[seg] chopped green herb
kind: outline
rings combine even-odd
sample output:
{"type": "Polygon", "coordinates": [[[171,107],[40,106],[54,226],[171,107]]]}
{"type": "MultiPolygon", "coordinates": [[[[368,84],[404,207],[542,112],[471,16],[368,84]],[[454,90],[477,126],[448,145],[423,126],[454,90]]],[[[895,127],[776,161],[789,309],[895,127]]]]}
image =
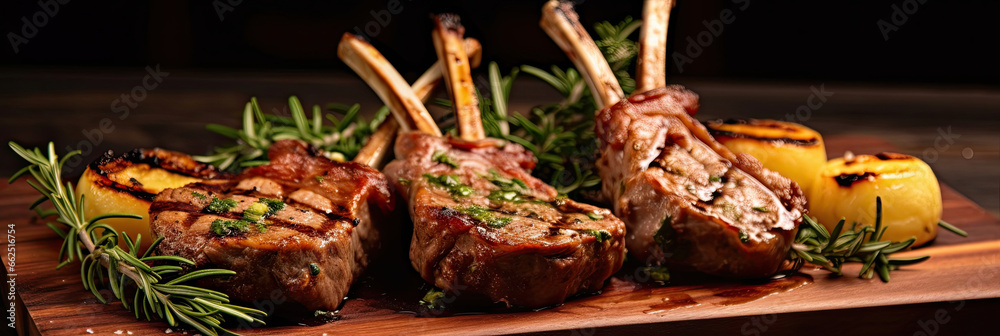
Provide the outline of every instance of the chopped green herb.
{"type": "Polygon", "coordinates": [[[655,281],[663,283],[670,281],[670,274],[668,269],[664,266],[657,266],[648,266],[643,268],[643,271],[651,277],[655,281]]]}
{"type": "Polygon", "coordinates": [[[310,270],[310,274],[314,276],[320,274],[321,269],[317,263],[311,263],[309,264],[310,270]]]}
{"type": "Polygon", "coordinates": [[[475,191],[472,187],[459,182],[459,177],[455,175],[446,175],[434,176],[430,174],[424,174],[423,177],[427,179],[431,183],[442,187],[454,196],[470,196],[475,191]]]}
{"type": "Polygon", "coordinates": [[[262,202],[257,201],[251,204],[243,213],[243,219],[249,222],[255,223],[259,222],[263,220],[265,215],[268,211],[268,206],[262,202]]]}
{"type": "Polygon", "coordinates": [[[218,219],[213,221],[210,227],[210,231],[217,236],[223,237],[228,236],[233,236],[248,232],[250,223],[244,220],[226,220],[218,219]]]}
{"type": "Polygon", "coordinates": [[[734,205],[730,203],[722,203],[718,205],[720,205],[722,209],[724,214],[732,218],[736,221],[738,221],[741,219],[742,215],[743,214],[739,213],[734,205]]]}
{"type": "Polygon", "coordinates": [[[322,183],[324,181],[324,177],[322,176],[317,176],[313,177],[319,182],[322,183]]]}
{"type": "Polygon", "coordinates": [[[460,212],[469,216],[478,221],[483,223],[492,228],[501,228],[511,223],[514,218],[495,215],[490,209],[476,205],[472,205],[456,209],[460,212]]]}
{"type": "Polygon", "coordinates": [[[612,238],[611,234],[609,232],[602,230],[583,230],[582,232],[587,235],[593,236],[595,237],[597,242],[599,243],[603,242],[612,238]]]}
{"type": "Polygon", "coordinates": [[[748,243],[749,241],[749,236],[744,230],[740,229],[739,232],[739,238],[742,243],[748,243]]]}
{"type": "Polygon", "coordinates": [[[444,298],[445,294],[444,292],[435,288],[428,291],[419,303],[424,306],[431,309],[443,308],[443,302],[439,302],[444,298]]]}
{"type": "Polygon", "coordinates": [[[237,202],[233,199],[220,199],[214,196],[209,204],[205,209],[209,213],[221,214],[229,212],[237,206],[237,202]]]}
{"type": "Polygon", "coordinates": [[[457,162],[454,161],[451,157],[447,155],[447,153],[443,151],[440,151],[433,154],[432,159],[435,162],[442,163],[450,166],[456,168],[459,166],[457,162]]]}
{"type": "Polygon", "coordinates": [[[676,236],[676,232],[671,223],[672,220],[670,216],[667,216],[662,222],[660,227],[654,236],[654,241],[660,246],[663,251],[668,251],[673,243],[676,236]]]}
{"type": "Polygon", "coordinates": [[[192,197],[193,196],[200,199],[207,199],[207,196],[196,191],[193,191],[192,193],[192,197]]]}
{"type": "Polygon", "coordinates": [[[721,177],[719,176],[711,176],[709,179],[710,182],[721,182],[721,177]]]}
{"type": "Polygon", "coordinates": [[[768,208],[762,206],[760,207],[753,207],[752,209],[759,212],[765,212],[763,213],[769,212],[768,208]]]}
{"type": "Polygon", "coordinates": [[[409,185],[411,182],[411,180],[404,178],[398,178],[398,182],[404,185],[409,185]]]}
{"type": "Polygon", "coordinates": [[[508,201],[518,203],[524,201],[520,196],[520,194],[515,191],[492,190],[487,197],[488,199],[496,201],[508,201]]]}
{"type": "Polygon", "coordinates": [[[262,198],[257,202],[262,202],[267,205],[268,209],[265,216],[269,216],[281,210],[285,207],[285,203],[279,200],[272,199],[268,198],[262,198]]]}
{"type": "Polygon", "coordinates": [[[595,212],[590,212],[586,214],[589,218],[596,221],[596,220],[600,220],[604,218],[603,215],[601,215],[595,212]]]}

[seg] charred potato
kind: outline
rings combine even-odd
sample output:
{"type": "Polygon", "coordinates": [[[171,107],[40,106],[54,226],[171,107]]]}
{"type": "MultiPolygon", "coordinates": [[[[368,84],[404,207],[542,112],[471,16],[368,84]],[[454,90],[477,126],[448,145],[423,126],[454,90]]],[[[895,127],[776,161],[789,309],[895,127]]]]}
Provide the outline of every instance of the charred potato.
{"type": "Polygon", "coordinates": [[[136,234],[142,234],[144,245],[152,242],[149,226],[149,207],[154,197],[165,189],[178,187],[205,179],[217,177],[221,174],[212,166],[197,162],[186,154],[158,149],[137,149],[119,156],[109,152],[89,165],[81,177],[76,190],[77,194],[86,197],[83,209],[86,218],[92,218],[100,214],[113,213],[129,213],[143,216],[142,220],[117,218],[104,221],[119,232],[124,231],[134,238],[136,234]]]}
{"type": "Polygon", "coordinates": [[[874,225],[876,209],[876,196],[880,196],[883,203],[883,225],[888,226],[882,240],[901,241],[916,237],[915,247],[935,239],[942,211],[942,200],[939,184],[932,170],[926,163],[912,156],[894,153],[881,153],[876,155],[847,155],[843,158],[830,160],[815,179],[809,199],[810,214],[831,231],[841,218],[845,218],[847,227],[856,222],[865,225],[874,225]]]}
{"type": "Polygon", "coordinates": [[[776,172],[797,182],[807,196],[818,171],[827,163],[826,152],[822,137],[818,132],[799,124],[775,120],[739,119],[710,121],[706,125],[715,139],[734,152],[748,154],[758,159],[765,168],[776,172]]]}

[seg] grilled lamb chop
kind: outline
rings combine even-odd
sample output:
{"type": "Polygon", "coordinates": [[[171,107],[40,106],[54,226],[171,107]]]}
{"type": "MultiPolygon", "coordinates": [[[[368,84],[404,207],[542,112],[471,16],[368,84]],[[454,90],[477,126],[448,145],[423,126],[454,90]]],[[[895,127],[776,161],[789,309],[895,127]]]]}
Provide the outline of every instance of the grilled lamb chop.
{"type": "MultiPolygon", "coordinates": [[[[248,302],[262,299],[273,300],[279,292],[289,302],[308,310],[334,311],[338,307],[353,282],[361,273],[381,244],[381,237],[389,235],[380,224],[387,222],[394,198],[385,176],[369,167],[380,165],[400,125],[391,119],[385,121],[359,152],[353,163],[337,163],[320,156],[320,152],[302,143],[289,140],[276,142],[269,151],[270,164],[250,169],[233,178],[210,180],[161,193],[151,208],[152,225],[155,235],[166,237],[159,247],[161,254],[182,256],[196,261],[195,268],[220,267],[237,271],[237,275],[213,284],[235,299],[248,302]],[[234,222],[244,218],[248,208],[265,198],[280,201],[286,205],[262,220],[265,229],[262,233],[254,223],[234,222]],[[212,227],[216,220],[232,225],[246,224],[246,232],[231,232],[221,226],[212,227]],[[216,200],[234,199],[237,203],[227,211],[220,211],[211,204],[216,200]]],[[[442,77],[440,66],[434,65],[411,88],[423,99],[428,99],[442,77]]],[[[479,55],[479,43],[471,39],[466,45],[470,54],[479,55]]]]}
{"type": "Polygon", "coordinates": [[[221,268],[238,272],[230,278],[211,280],[212,284],[236,300],[248,302],[274,298],[276,289],[290,302],[297,303],[309,310],[336,310],[352,283],[367,265],[379,244],[381,216],[393,208],[394,195],[384,175],[368,166],[352,162],[338,163],[325,158],[317,149],[298,141],[283,140],[274,143],[269,151],[270,164],[248,169],[232,179],[208,180],[161,192],[150,207],[151,227],[154,234],[165,239],[158,247],[158,254],[179,256],[193,260],[196,268],[221,268]],[[262,212],[259,204],[266,205],[262,212]]]}
{"type": "MultiPolygon", "coordinates": [[[[615,213],[628,225],[627,247],[638,259],[651,263],[664,263],[678,268],[695,270],[716,275],[746,278],[767,277],[778,271],[786,257],[804,210],[805,199],[796,183],[762,167],[757,160],[748,155],[736,155],[714,140],[700,123],[691,117],[698,109],[698,95],[679,86],[653,88],[623,100],[615,78],[600,53],[580,25],[570,3],[550,1],[543,10],[542,26],[570,56],[585,75],[596,97],[607,106],[596,114],[596,133],[601,142],[600,157],[597,163],[605,197],[613,201],[615,213]]],[[[640,69],[647,68],[637,81],[642,88],[664,83],[648,70],[659,71],[653,63],[664,60],[665,47],[644,45],[640,69]]],[[[650,9],[669,10],[669,4],[651,5],[647,3],[644,24],[663,29],[648,28],[660,36],[665,44],[667,14],[650,15],[650,9]]],[[[642,43],[659,43],[657,38],[641,38],[642,43]]]]}
{"type": "MultiPolygon", "coordinates": [[[[494,139],[484,139],[468,70],[461,67],[466,61],[455,45],[463,32],[456,19],[439,17],[434,37],[457,111],[462,139],[443,138],[434,124],[423,124],[419,132],[402,132],[396,142],[396,160],[388,164],[384,171],[407,202],[414,225],[414,232],[410,247],[410,262],[425,280],[448,292],[484,295],[493,301],[521,307],[542,307],[560,303],[576,293],[598,291],[607,278],[620,268],[624,258],[624,224],[607,210],[557,197],[556,190],[528,174],[535,164],[534,156],[521,146],[494,139]]],[[[346,34],[341,43],[341,57],[350,65],[383,97],[405,101],[409,93],[386,81],[399,75],[382,57],[372,57],[362,60],[358,55],[377,55],[377,50],[352,36],[346,34]]],[[[398,104],[402,108],[391,111],[404,120],[412,116],[426,120],[426,109],[398,104]]]]}

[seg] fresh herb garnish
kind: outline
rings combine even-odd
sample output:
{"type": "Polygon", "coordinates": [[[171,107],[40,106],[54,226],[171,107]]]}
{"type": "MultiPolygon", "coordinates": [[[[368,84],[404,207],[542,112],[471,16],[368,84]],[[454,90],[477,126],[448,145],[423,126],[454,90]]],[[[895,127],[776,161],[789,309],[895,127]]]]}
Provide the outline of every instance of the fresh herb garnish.
{"type": "Polygon", "coordinates": [[[430,309],[435,309],[444,308],[444,304],[443,299],[445,295],[444,291],[443,291],[436,288],[429,290],[419,302],[419,304],[424,306],[430,309]]]}
{"type": "Polygon", "coordinates": [[[471,186],[463,184],[459,181],[459,177],[455,175],[444,175],[436,176],[429,174],[423,174],[423,177],[429,181],[430,183],[438,186],[448,191],[453,196],[468,196],[473,194],[474,190],[471,186]]]}
{"type": "Polygon", "coordinates": [[[255,323],[265,323],[258,318],[267,315],[262,311],[230,304],[226,294],[184,283],[207,277],[236,275],[234,271],[218,269],[201,269],[176,277],[172,276],[184,270],[179,264],[194,265],[193,261],[175,256],[152,256],[153,252],[163,238],[156,239],[145,252],[139,251],[142,237],[138,234],[134,240],[123,232],[120,236],[113,228],[101,221],[113,218],[141,219],[140,215],[126,214],[105,214],[86,219],[82,210],[85,204],[84,195],[77,195],[71,183],[63,183],[60,175],[63,163],[81,151],[70,152],[60,160],[55,153],[55,145],[49,142],[47,157],[38,149],[28,150],[11,141],[8,145],[30,165],[16,172],[9,180],[10,184],[29,173],[34,179],[26,181],[43,196],[31,206],[43,218],[55,215],[59,220],[46,224],[64,239],[59,254],[59,268],[72,263],[78,256],[81,261],[81,275],[84,288],[92,292],[99,301],[107,303],[99,288],[107,281],[114,297],[120,300],[123,308],[133,311],[137,319],[141,316],[150,321],[156,315],[174,328],[182,323],[208,335],[234,334],[219,325],[228,317],[255,323]],[[55,210],[43,211],[37,207],[45,201],[49,201],[55,206],[55,210]],[[126,296],[130,287],[134,293],[130,301],[126,296]],[[117,245],[123,239],[128,251],[117,245]],[[150,266],[153,261],[164,263],[154,267],[150,266]]]}
{"type": "Polygon", "coordinates": [[[196,191],[193,191],[192,193],[192,197],[193,196],[200,199],[207,199],[207,196],[196,191]]]}
{"type": "Polygon", "coordinates": [[[324,182],[324,178],[325,177],[321,176],[318,175],[314,177],[315,180],[320,183],[324,182]]]}
{"type": "Polygon", "coordinates": [[[602,230],[593,230],[587,229],[589,230],[583,230],[582,233],[595,237],[597,242],[600,243],[610,239],[612,237],[610,233],[606,231],[602,230]]]}
{"type": "Polygon", "coordinates": [[[445,164],[453,168],[459,167],[459,165],[454,159],[447,155],[447,153],[443,151],[439,151],[432,155],[432,161],[440,163],[445,164]]]}
{"type": "Polygon", "coordinates": [[[752,210],[759,212],[761,212],[765,213],[769,212],[768,208],[762,206],[760,207],[752,207],[752,210]]]}
{"type": "Polygon", "coordinates": [[[344,161],[355,156],[368,138],[385,119],[389,112],[388,108],[382,107],[369,122],[359,116],[360,105],[327,104],[327,110],[343,116],[339,119],[332,113],[324,113],[319,106],[313,106],[311,120],[307,117],[302,105],[296,96],[291,96],[288,101],[291,117],[263,113],[254,97],[245,106],[243,114],[243,129],[238,130],[227,126],[212,124],[205,126],[208,130],[235,140],[236,144],[226,147],[216,148],[213,154],[204,156],[193,156],[196,160],[214,165],[223,170],[235,171],[244,168],[268,163],[266,152],[274,142],[283,139],[295,139],[304,141],[323,150],[333,160],[344,161]],[[326,124],[328,120],[332,125],[326,124]]]}
{"type": "Polygon", "coordinates": [[[676,232],[671,223],[672,220],[670,216],[666,216],[661,223],[661,226],[654,235],[654,240],[662,250],[666,252],[670,250],[671,246],[676,238],[676,232]]]}
{"type": "Polygon", "coordinates": [[[233,199],[220,199],[214,195],[208,206],[206,206],[205,211],[211,213],[217,214],[221,214],[229,212],[237,206],[237,202],[233,199]]]}
{"type": "Polygon", "coordinates": [[[230,220],[216,219],[211,223],[210,230],[214,235],[221,237],[234,236],[248,232],[251,222],[246,220],[230,220]]]}
{"type": "Polygon", "coordinates": [[[657,282],[664,283],[668,282],[670,279],[670,274],[668,269],[666,266],[658,265],[648,266],[642,268],[642,271],[650,276],[652,280],[657,282]]]}
{"type": "Polygon", "coordinates": [[[316,263],[311,263],[309,264],[310,270],[310,274],[314,276],[318,275],[321,271],[320,266],[316,263]]]}
{"type": "Polygon", "coordinates": [[[942,220],[939,220],[938,225],[946,230],[963,237],[968,237],[968,233],[965,231],[957,227],[953,226],[953,225],[942,220]]]}
{"type": "Polygon", "coordinates": [[[927,260],[929,256],[901,259],[889,259],[889,255],[904,250],[915,242],[915,237],[901,242],[882,241],[881,238],[886,229],[882,224],[882,205],[881,198],[877,196],[875,226],[865,226],[844,231],[845,220],[842,219],[830,234],[824,226],[805,214],[789,256],[794,263],[794,269],[798,269],[806,262],[818,265],[837,275],[843,275],[842,266],[846,263],[859,263],[863,265],[859,274],[860,278],[871,279],[876,273],[883,282],[890,281],[889,272],[905,265],[915,264],[927,260]]]}
{"type": "Polygon", "coordinates": [[[511,223],[513,219],[510,217],[498,216],[487,208],[477,205],[471,205],[456,209],[461,213],[466,215],[492,228],[501,228],[511,223]]]}
{"type": "Polygon", "coordinates": [[[595,212],[590,212],[586,215],[592,220],[596,220],[594,221],[600,220],[604,218],[603,215],[599,214],[595,212]]]}
{"type": "Polygon", "coordinates": [[[523,202],[521,194],[516,191],[507,191],[500,189],[491,191],[487,198],[494,201],[505,201],[518,203],[523,202]]]}
{"type": "Polygon", "coordinates": [[[397,181],[402,184],[405,185],[409,185],[411,182],[411,180],[404,178],[398,178],[397,181]]]}
{"type": "Polygon", "coordinates": [[[740,229],[738,233],[740,241],[743,243],[748,243],[750,238],[749,236],[744,230],[740,229]]]}

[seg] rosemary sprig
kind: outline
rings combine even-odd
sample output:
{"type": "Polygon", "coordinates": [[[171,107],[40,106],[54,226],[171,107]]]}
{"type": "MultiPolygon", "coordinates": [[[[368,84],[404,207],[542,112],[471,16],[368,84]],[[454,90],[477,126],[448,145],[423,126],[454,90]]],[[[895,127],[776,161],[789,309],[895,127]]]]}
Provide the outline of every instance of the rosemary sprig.
{"type": "Polygon", "coordinates": [[[256,166],[267,163],[266,153],[271,144],[281,139],[295,139],[304,141],[322,149],[333,160],[344,161],[355,157],[366,139],[374,132],[389,113],[388,107],[381,108],[369,122],[359,116],[360,105],[327,104],[327,109],[343,116],[339,119],[332,113],[324,113],[318,105],[312,107],[311,118],[307,116],[299,99],[292,95],[288,100],[291,117],[262,113],[255,96],[245,106],[243,114],[243,128],[239,130],[223,125],[211,124],[205,126],[208,130],[236,140],[236,144],[226,147],[217,147],[212,155],[193,156],[198,161],[214,165],[221,169],[233,171],[246,167],[256,166]],[[327,125],[326,120],[333,124],[327,125]]]}
{"type": "Polygon", "coordinates": [[[259,318],[267,315],[261,311],[230,304],[227,296],[220,292],[182,284],[206,277],[235,275],[233,271],[218,269],[202,269],[171,278],[183,269],[177,264],[195,264],[190,260],[174,256],[155,256],[150,254],[163,239],[158,239],[145,251],[140,253],[141,234],[134,239],[124,233],[120,235],[101,221],[112,218],[142,218],[132,214],[106,214],[87,219],[83,212],[85,201],[84,195],[78,195],[70,182],[63,184],[60,174],[63,163],[79,151],[70,152],[60,160],[56,154],[54,144],[49,142],[47,157],[38,148],[28,150],[12,141],[8,145],[30,164],[13,175],[9,183],[29,174],[35,179],[26,182],[43,195],[31,205],[32,210],[48,200],[54,205],[56,211],[42,211],[42,215],[57,215],[57,223],[46,224],[64,240],[60,250],[58,268],[68,265],[78,257],[81,261],[81,275],[84,288],[92,292],[99,301],[106,302],[98,290],[107,279],[115,297],[121,300],[123,307],[134,312],[137,319],[142,315],[149,321],[154,316],[166,321],[170,326],[178,326],[180,322],[208,335],[236,334],[220,326],[228,317],[254,322],[263,323],[259,318]],[[119,238],[124,241],[127,251],[119,246],[119,238]],[[152,262],[161,262],[163,265],[149,266],[152,262]]]}
{"type": "Polygon", "coordinates": [[[803,224],[799,229],[789,256],[794,265],[793,269],[799,269],[807,262],[821,266],[838,276],[843,275],[842,266],[847,263],[862,263],[859,278],[871,279],[876,273],[883,282],[888,282],[890,278],[889,273],[901,266],[915,264],[927,260],[930,256],[924,256],[905,259],[890,259],[889,255],[906,249],[915,242],[915,237],[901,242],[882,241],[881,238],[887,227],[882,225],[882,206],[881,197],[876,197],[876,218],[874,227],[868,225],[858,228],[856,222],[850,230],[844,231],[846,221],[842,218],[831,233],[809,216],[805,215],[803,224]]]}
{"type": "Polygon", "coordinates": [[[604,55],[624,92],[629,95],[635,88],[635,81],[629,74],[629,68],[638,53],[638,43],[627,38],[641,26],[642,20],[634,20],[630,17],[626,17],[623,21],[616,25],[606,22],[599,23],[595,26],[595,30],[600,38],[594,42],[604,55]]]}

